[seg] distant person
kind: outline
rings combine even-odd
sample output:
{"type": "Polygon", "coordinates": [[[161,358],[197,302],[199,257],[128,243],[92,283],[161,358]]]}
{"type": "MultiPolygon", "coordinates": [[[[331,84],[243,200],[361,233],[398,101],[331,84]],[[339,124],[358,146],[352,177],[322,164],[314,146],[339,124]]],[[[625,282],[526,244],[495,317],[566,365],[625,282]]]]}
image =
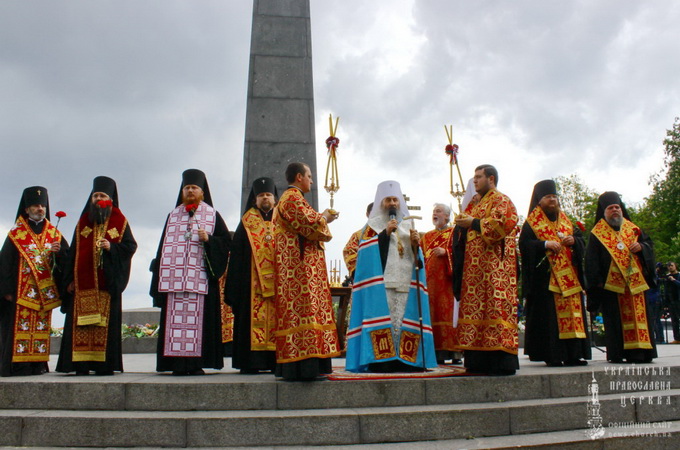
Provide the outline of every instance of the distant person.
{"type": "Polygon", "coordinates": [[[285,174],[289,186],[280,198],[274,212],[276,259],[275,269],[276,277],[276,310],[277,324],[275,333],[277,365],[275,375],[289,381],[309,381],[323,379],[325,375],[332,372],[331,358],[340,355],[339,346],[325,258],[324,243],[330,241],[332,237],[328,225],[338,217],[336,212],[327,209],[320,213],[314,210],[303,196],[311,191],[312,181],[311,169],[306,164],[295,162],[288,165],[285,174]]]}
{"type": "Polygon", "coordinates": [[[456,266],[456,286],[461,286],[461,291],[457,296],[460,300],[460,313],[457,330],[458,345],[464,352],[464,365],[471,373],[484,373],[496,375],[513,375],[519,367],[518,353],[518,338],[517,259],[516,242],[518,215],[515,206],[509,197],[497,190],[498,172],[494,166],[486,164],[475,168],[474,185],[480,201],[470,203],[463,214],[455,217],[455,225],[462,228],[461,239],[465,244],[456,247],[463,250],[463,264],[456,266]]]}
{"type": "Polygon", "coordinates": [[[425,267],[437,363],[442,364],[449,360],[455,364],[460,364],[462,355],[457,349],[457,341],[454,321],[455,299],[453,289],[454,249],[454,228],[450,226],[451,216],[451,207],[442,203],[436,203],[433,208],[432,221],[435,229],[424,234],[421,240],[421,244],[425,260],[425,267]]]}
{"type": "Polygon", "coordinates": [[[155,261],[152,267],[152,280],[150,290],[154,306],[161,308],[161,319],[157,351],[157,372],[171,371],[176,376],[204,374],[204,368],[222,369],[223,363],[221,305],[219,279],[226,271],[231,237],[221,215],[214,209],[208,183],[204,173],[196,169],[189,169],[183,172],[181,185],[175,208],[169,213],[160,241],[155,261]]]}
{"type": "Polygon", "coordinates": [[[670,314],[673,332],[673,340],[670,344],[680,344],[680,273],[679,273],[675,262],[669,262],[667,265],[668,273],[664,279],[665,283],[667,304],[670,314]]]}
{"type": "Polygon", "coordinates": [[[138,247],[126,218],[120,210],[116,182],[108,177],[100,176],[93,179],[93,187],[76,227],[68,257],[65,276],[69,296],[64,297],[61,310],[66,314],[62,343],[56,370],[60,372],[74,372],[78,375],[87,375],[92,371],[98,375],[113,375],[114,371],[123,372],[121,335],[122,321],[122,294],[129,281],[132,257],[138,247]]]}
{"type": "Polygon", "coordinates": [[[650,363],[658,354],[651,334],[652,326],[647,311],[644,292],[654,285],[654,254],[652,241],[638,226],[631,222],[624,204],[618,193],[609,191],[599,196],[596,217],[596,223],[592,230],[586,251],[585,270],[588,286],[588,310],[593,312],[601,310],[604,322],[607,360],[613,363],[620,363],[625,360],[630,363],[650,363]]]}
{"type": "Polygon", "coordinates": [[[536,184],[533,191],[528,215],[520,234],[519,243],[522,259],[523,294],[526,300],[525,307],[526,322],[525,341],[525,353],[533,361],[543,361],[549,366],[573,366],[586,365],[591,356],[590,342],[586,328],[582,265],[585,252],[585,242],[581,232],[561,210],[555,180],[543,180],[536,184]]]}
{"type": "Polygon", "coordinates": [[[274,334],[276,325],[275,306],[275,251],[273,213],[278,195],[274,180],[264,177],[254,180],[246,205],[246,209],[233,237],[225,290],[225,300],[232,308],[234,315],[234,338],[232,366],[244,373],[257,373],[261,371],[274,371],[276,364],[276,348],[274,334]]]}
{"type": "Polygon", "coordinates": [[[25,189],[22,194],[14,225],[10,230],[0,253],[0,376],[38,375],[47,372],[50,352],[50,337],[52,310],[61,305],[62,269],[69,246],[62,235],[50,221],[50,209],[47,189],[41,186],[34,186],[25,189]]]}

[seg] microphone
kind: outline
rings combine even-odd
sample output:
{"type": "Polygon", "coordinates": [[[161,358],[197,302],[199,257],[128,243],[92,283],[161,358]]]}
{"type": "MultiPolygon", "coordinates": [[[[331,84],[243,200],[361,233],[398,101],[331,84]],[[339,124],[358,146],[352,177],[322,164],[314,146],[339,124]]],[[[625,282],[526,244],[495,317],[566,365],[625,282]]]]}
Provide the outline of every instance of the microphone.
{"type": "Polygon", "coordinates": [[[392,220],[396,219],[396,216],[397,212],[396,208],[390,208],[388,212],[389,216],[389,219],[392,220]]]}

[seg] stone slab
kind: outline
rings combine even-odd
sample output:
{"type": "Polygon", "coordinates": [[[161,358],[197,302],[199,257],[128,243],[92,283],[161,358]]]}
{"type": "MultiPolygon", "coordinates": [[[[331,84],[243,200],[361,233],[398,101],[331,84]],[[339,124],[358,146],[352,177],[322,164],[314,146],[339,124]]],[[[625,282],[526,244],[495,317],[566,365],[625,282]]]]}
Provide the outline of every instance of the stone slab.
{"type": "MultiPolygon", "coordinates": [[[[313,112],[313,104],[310,100],[294,99],[250,98],[248,102],[248,108],[253,108],[261,113],[251,118],[246,125],[246,134],[251,142],[281,142],[314,144],[312,116],[313,112]]],[[[285,166],[279,176],[285,172],[285,166]]]]}
{"type": "Polygon", "coordinates": [[[124,385],[119,383],[99,383],[94,380],[90,382],[31,382],[3,383],[0,387],[0,409],[53,409],[76,410],[90,410],[123,409],[125,405],[125,392],[124,385]]]}
{"type": "Polygon", "coordinates": [[[371,381],[337,382],[282,383],[278,383],[277,402],[279,409],[337,408],[368,407],[380,407],[425,404],[425,387],[426,383],[421,380],[377,380],[371,381]]]}
{"type": "Polygon", "coordinates": [[[22,446],[77,446],[100,447],[130,447],[134,446],[163,447],[186,447],[186,437],[184,421],[180,419],[168,418],[154,418],[147,415],[136,415],[128,412],[124,416],[117,417],[110,412],[106,415],[79,412],[61,411],[57,413],[28,416],[23,419],[22,446]]]}
{"type": "Polygon", "coordinates": [[[122,323],[130,325],[133,324],[160,324],[160,308],[151,308],[142,308],[126,310],[122,310],[122,323]]]}
{"type": "Polygon", "coordinates": [[[126,386],[126,410],[171,411],[212,410],[265,410],[276,409],[276,384],[272,382],[264,383],[215,383],[210,384],[170,383],[166,384],[150,383],[131,383],[126,386]]]}
{"type": "Polygon", "coordinates": [[[463,377],[443,378],[434,383],[426,383],[427,394],[427,404],[454,404],[490,401],[495,402],[548,397],[550,392],[549,376],[534,376],[530,377],[463,377]]]}
{"type": "Polygon", "coordinates": [[[269,15],[293,17],[309,17],[309,0],[258,0],[258,13],[264,15],[269,15]]]}
{"type": "Polygon", "coordinates": [[[252,28],[252,34],[258,37],[251,41],[251,55],[285,56],[298,57],[311,57],[311,48],[309,24],[309,19],[302,17],[293,17],[271,16],[261,15],[254,22],[252,28]]]}
{"type": "Polygon", "coordinates": [[[359,443],[359,423],[355,414],[344,411],[324,411],[323,416],[316,412],[312,414],[308,411],[297,411],[293,413],[280,413],[270,416],[265,415],[246,418],[226,418],[222,417],[206,418],[198,418],[189,420],[187,426],[187,446],[196,446],[227,447],[234,446],[290,445],[355,444],[359,443]]]}
{"type": "Polygon", "coordinates": [[[311,58],[299,58],[268,56],[254,56],[252,93],[252,97],[262,97],[313,100],[313,85],[311,77],[304,76],[311,72],[311,58]]]}
{"type": "Polygon", "coordinates": [[[0,437],[0,446],[17,446],[21,445],[21,418],[17,417],[5,417],[0,413],[0,437]]]}
{"type": "Polygon", "coordinates": [[[510,430],[509,411],[505,408],[458,409],[429,407],[425,410],[398,408],[384,414],[364,414],[360,416],[361,436],[361,443],[396,442],[441,439],[457,439],[475,436],[488,436],[509,434],[510,430]]]}

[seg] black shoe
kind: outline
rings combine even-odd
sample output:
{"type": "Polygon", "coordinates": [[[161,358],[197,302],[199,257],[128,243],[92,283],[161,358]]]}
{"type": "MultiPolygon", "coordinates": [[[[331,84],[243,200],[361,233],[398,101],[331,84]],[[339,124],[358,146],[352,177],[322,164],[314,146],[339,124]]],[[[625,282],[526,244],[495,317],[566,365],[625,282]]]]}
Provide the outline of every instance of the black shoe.
{"type": "Polygon", "coordinates": [[[195,370],[187,372],[187,375],[205,375],[205,373],[203,369],[198,369],[196,370],[195,370]]]}
{"type": "Polygon", "coordinates": [[[251,374],[258,374],[261,372],[257,369],[240,369],[240,374],[248,375],[251,374]]]}
{"type": "Polygon", "coordinates": [[[564,362],[564,366],[585,366],[589,363],[585,360],[569,360],[564,362]]]}
{"type": "Polygon", "coordinates": [[[173,371],[172,374],[174,376],[185,376],[189,374],[187,371],[173,371]]]}
{"type": "Polygon", "coordinates": [[[114,371],[112,370],[97,370],[99,371],[95,371],[95,375],[100,376],[110,376],[114,374],[114,371]]]}
{"type": "Polygon", "coordinates": [[[546,361],[546,365],[550,367],[562,367],[563,365],[562,361],[546,361]]]}
{"type": "Polygon", "coordinates": [[[77,376],[85,376],[90,374],[90,371],[88,370],[77,370],[76,373],[77,376]]]}

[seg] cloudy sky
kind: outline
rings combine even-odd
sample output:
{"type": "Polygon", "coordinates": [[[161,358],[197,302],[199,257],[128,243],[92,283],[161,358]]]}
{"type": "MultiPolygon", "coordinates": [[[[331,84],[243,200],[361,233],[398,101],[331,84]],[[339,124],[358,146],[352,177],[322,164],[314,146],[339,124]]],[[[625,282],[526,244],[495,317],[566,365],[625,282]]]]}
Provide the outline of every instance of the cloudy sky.
{"type": "MultiPolygon", "coordinates": [[[[344,0],[340,2],[311,0],[318,173],[325,172],[328,113],[340,117],[340,190],[335,200],[342,217],[331,225],[335,238],[327,248],[327,259],[340,259],[342,247],[352,231],[362,226],[364,205],[371,201],[378,181],[397,179],[412,203],[423,207],[419,230],[431,229],[429,213],[435,201],[450,203],[445,124],[452,124],[465,179],[479,163],[494,163],[500,171],[499,189],[510,195],[524,216],[533,184],[541,179],[576,173],[594,190],[619,190],[627,202],[639,202],[649,193],[648,178],[662,167],[662,140],[680,112],[680,59],[676,48],[680,38],[680,3],[673,1],[640,2],[631,0],[581,1],[344,0]]],[[[4,235],[12,224],[23,187],[38,184],[49,188],[52,211],[63,210],[69,214],[59,226],[69,238],[96,175],[107,175],[117,179],[122,208],[139,243],[131,282],[124,298],[124,308],[149,307],[147,266],[156,248],[166,214],[174,206],[182,170],[194,166],[207,172],[215,205],[232,230],[238,224],[252,4],[244,0],[0,1],[0,149],[1,153],[0,234],[4,235]]],[[[320,188],[320,207],[328,207],[328,197],[320,188]]]]}

